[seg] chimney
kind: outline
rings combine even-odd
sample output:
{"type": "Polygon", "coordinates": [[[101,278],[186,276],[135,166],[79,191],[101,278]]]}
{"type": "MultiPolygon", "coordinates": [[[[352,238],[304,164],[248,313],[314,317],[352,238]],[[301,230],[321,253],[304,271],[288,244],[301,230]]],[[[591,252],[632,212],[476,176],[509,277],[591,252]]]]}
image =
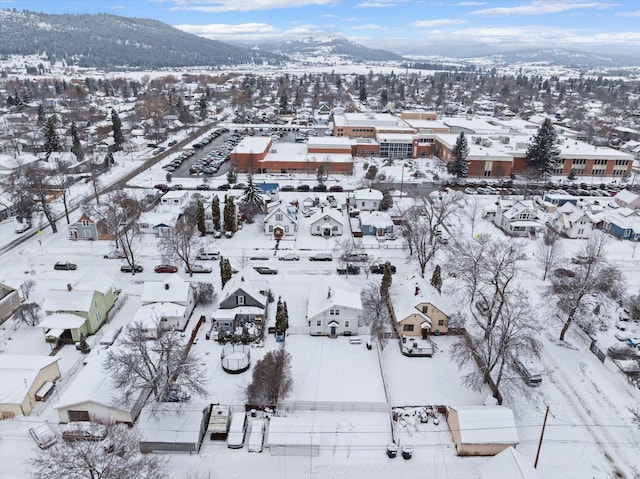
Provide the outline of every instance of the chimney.
{"type": "Polygon", "coordinates": [[[169,290],[170,289],[170,285],[169,283],[165,283],[165,290],[169,290]]]}
{"type": "Polygon", "coordinates": [[[330,299],[331,297],[331,287],[329,287],[328,290],[327,299],[330,299]]]}
{"type": "Polygon", "coordinates": [[[72,285],[69,283],[67,283],[67,289],[68,291],[72,291],[72,285]]]}
{"type": "Polygon", "coordinates": [[[417,296],[419,293],[420,289],[418,285],[416,283],[414,295],[417,296]]]}

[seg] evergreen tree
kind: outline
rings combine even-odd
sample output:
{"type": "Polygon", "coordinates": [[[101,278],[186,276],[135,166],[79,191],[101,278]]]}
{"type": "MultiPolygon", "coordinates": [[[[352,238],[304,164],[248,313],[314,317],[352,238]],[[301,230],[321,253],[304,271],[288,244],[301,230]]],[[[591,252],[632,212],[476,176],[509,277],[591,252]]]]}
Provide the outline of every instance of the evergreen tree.
{"type": "Polygon", "coordinates": [[[287,330],[289,326],[288,319],[288,310],[286,301],[284,301],[283,304],[283,327],[285,332],[287,330]]]}
{"type": "Polygon", "coordinates": [[[326,165],[320,165],[317,170],[316,174],[318,183],[323,184],[326,180],[328,176],[327,172],[327,168],[326,165]]]}
{"type": "Polygon", "coordinates": [[[431,281],[432,286],[440,293],[441,293],[442,284],[441,269],[441,268],[439,264],[435,266],[432,276],[431,281]]]}
{"type": "Polygon", "coordinates": [[[385,262],[383,276],[381,280],[380,289],[380,297],[386,299],[388,296],[388,291],[392,283],[392,278],[391,265],[389,261],[385,262]]]}
{"type": "Polygon", "coordinates": [[[205,215],[204,206],[202,202],[198,200],[197,204],[196,215],[196,222],[198,230],[201,236],[206,236],[205,215]]]}
{"type": "Polygon", "coordinates": [[[282,326],[283,307],[281,297],[279,296],[276,308],[276,312],[275,319],[276,324],[275,328],[276,330],[276,334],[281,335],[284,333],[282,326]]]}
{"type": "Polygon", "coordinates": [[[453,160],[447,164],[447,171],[459,178],[466,178],[468,173],[468,163],[467,159],[469,152],[469,148],[467,140],[463,132],[461,132],[452,150],[453,160]]]}
{"type": "Polygon", "coordinates": [[[226,178],[228,183],[231,185],[235,184],[237,180],[237,174],[235,168],[230,168],[227,173],[226,178]]]}
{"type": "Polygon", "coordinates": [[[236,231],[236,209],[233,197],[225,196],[225,206],[223,212],[223,219],[224,227],[225,231],[229,231],[233,233],[236,231]]]}
{"type": "Polygon", "coordinates": [[[560,151],[556,144],[557,135],[550,119],[545,119],[529,147],[526,154],[527,165],[535,171],[540,176],[551,175],[556,167],[560,151]]]}
{"type": "Polygon", "coordinates": [[[79,350],[84,354],[88,354],[91,350],[91,349],[88,343],[84,334],[81,334],[79,345],[79,350]]]}
{"type": "Polygon", "coordinates": [[[212,207],[212,216],[213,226],[214,230],[218,231],[220,228],[220,209],[219,198],[218,196],[214,194],[213,197],[212,204],[211,209],[212,207]]]}
{"type": "Polygon", "coordinates": [[[42,125],[46,122],[44,108],[41,102],[38,106],[37,115],[37,121],[38,125],[42,125]]]}
{"type": "Polygon", "coordinates": [[[232,273],[232,269],[229,260],[226,258],[220,257],[220,268],[221,282],[223,289],[227,282],[231,279],[232,273]]]}
{"type": "Polygon", "coordinates": [[[384,190],[383,193],[383,197],[380,203],[380,210],[382,211],[386,211],[392,208],[393,206],[393,199],[390,194],[389,190],[384,190]]]}
{"type": "Polygon", "coordinates": [[[76,157],[78,161],[82,161],[84,158],[84,154],[80,140],[78,135],[78,131],[75,122],[72,122],[71,127],[70,133],[72,138],[72,147],[71,151],[76,157]]]}
{"type": "Polygon", "coordinates": [[[124,142],[124,137],[122,131],[122,124],[117,111],[113,108],[111,112],[112,127],[114,142],[117,151],[121,149],[122,145],[124,142]]]}
{"type": "Polygon", "coordinates": [[[287,113],[288,111],[288,97],[286,92],[287,91],[283,89],[280,98],[280,112],[283,113],[287,113]]]}
{"type": "Polygon", "coordinates": [[[61,145],[59,137],[57,131],[56,132],[57,119],[56,115],[52,115],[47,118],[43,131],[44,138],[45,140],[44,149],[46,153],[47,160],[53,151],[61,151],[61,145]]]}
{"type": "Polygon", "coordinates": [[[375,179],[377,175],[378,169],[376,165],[370,165],[365,175],[365,179],[370,180],[375,180],[375,179]]]}
{"type": "Polygon", "coordinates": [[[203,94],[200,98],[199,97],[197,108],[198,106],[198,113],[201,121],[203,121],[207,118],[208,114],[208,103],[206,95],[203,94]]]}
{"type": "Polygon", "coordinates": [[[249,175],[247,179],[247,185],[242,196],[239,201],[244,204],[254,204],[260,206],[263,204],[263,199],[260,191],[255,185],[253,181],[252,175],[249,175]]]}
{"type": "Polygon", "coordinates": [[[113,153],[109,151],[105,156],[103,164],[104,169],[106,170],[113,166],[114,162],[113,153]]]}

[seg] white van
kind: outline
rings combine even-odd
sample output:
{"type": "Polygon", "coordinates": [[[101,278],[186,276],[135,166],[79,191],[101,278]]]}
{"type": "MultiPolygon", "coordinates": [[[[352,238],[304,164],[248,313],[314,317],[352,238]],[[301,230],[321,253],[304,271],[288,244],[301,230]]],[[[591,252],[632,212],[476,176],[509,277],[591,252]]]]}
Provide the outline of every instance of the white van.
{"type": "Polygon", "coordinates": [[[198,260],[219,260],[220,256],[220,252],[218,251],[214,251],[204,250],[200,252],[196,258],[198,260]]]}
{"type": "Polygon", "coordinates": [[[38,446],[42,449],[46,449],[50,447],[57,442],[57,437],[55,433],[47,423],[41,423],[43,424],[38,424],[31,428],[29,428],[29,432],[32,437],[38,446]]]}
{"type": "Polygon", "coordinates": [[[262,452],[264,439],[265,425],[264,419],[260,418],[254,418],[251,425],[251,430],[248,441],[248,452],[262,452]]]}
{"type": "Polygon", "coordinates": [[[539,386],[542,382],[542,378],[538,364],[534,361],[530,359],[521,358],[515,360],[514,363],[515,368],[520,374],[525,381],[529,386],[539,386]]]}
{"type": "Polygon", "coordinates": [[[235,412],[232,416],[227,438],[227,444],[229,448],[238,449],[244,447],[245,434],[247,426],[247,420],[246,413],[242,412],[235,412]]]}

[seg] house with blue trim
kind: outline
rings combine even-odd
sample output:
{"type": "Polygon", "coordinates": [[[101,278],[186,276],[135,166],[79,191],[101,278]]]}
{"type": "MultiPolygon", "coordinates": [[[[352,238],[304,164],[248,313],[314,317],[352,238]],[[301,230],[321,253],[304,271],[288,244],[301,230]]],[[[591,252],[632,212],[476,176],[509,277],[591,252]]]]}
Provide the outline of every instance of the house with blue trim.
{"type": "Polygon", "coordinates": [[[606,211],[599,215],[601,229],[615,237],[621,239],[627,239],[635,241],[640,241],[640,211],[627,208],[618,208],[618,209],[606,211]]]}
{"type": "Polygon", "coordinates": [[[394,230],[394,225],[391,216],[387,213],[379,211],[362,211],[359,216],[360,229],[363,235],[375,236],[379,239],[384,239],[388,235],[392,235],[394,230]]]}
{"type": "Polygon", "coordinates": [[[283,205],[281,202],[272,206],[266,214],[263,222],[265,235],[272,236],[277,239],[287,236],[292,236],[296,234],[298,225],[297,214],[297,209],[291,205],[283,205]]]}
{"type": "Polygon", "coordinates": [[[254,183],[257,189],[262,193],[269,196],[271,202],[279,200],[279,183],[268,183],[262,182],[264,183],[254,183]]]}

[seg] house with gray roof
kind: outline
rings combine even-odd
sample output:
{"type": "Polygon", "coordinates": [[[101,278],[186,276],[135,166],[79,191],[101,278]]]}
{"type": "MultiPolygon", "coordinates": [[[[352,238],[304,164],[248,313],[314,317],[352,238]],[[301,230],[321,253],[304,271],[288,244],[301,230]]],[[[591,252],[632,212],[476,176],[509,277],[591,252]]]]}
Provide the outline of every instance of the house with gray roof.
{"type": "Polygon", "coordinates": [[[535,206],[532,200],[513,200],[499,199],[497,203],[494,224],[500,229],[510,236],[525,236],[534,235],[541,231],[543,227],[543,223],[542,216],[535,206]]]}
{"type": "Polygon", "coordinates": [[[578,238],[583,239],[589,238],[591,234],[595,220],[591,213],[571,203],[564,203],[551,215],[550,226],[561,235],[574,239],[578,238]]]}
{"type": "Polygon", "coordinates": [[[322,236],[326,237],[335,236],[341,236],[344,231],[344,225],[345,221],[344,216],[341,211],[336,209],[323,207],[309,218],[311,234],[317,236],[322,236]]]}
{"type": "Polygon", "coordinates": [[[262,278],[252,268],[248,267],[234,274],[225,285],[220,294],[221,299],[217,310],[213,314],[213,320],[218,331],[232,332],[250,322],[255,326],[262,327],[267,310],[268,282],[262,278]]]}
{"type": "Polygon", "coordinates": [[[298,222],[297,215],[297,209],[293,206],[279,203],[272,206],[266,214],[263,222],[264,226],[264,231],[267,236],[272,236],[277,239],[287,236],[294,236],[297,231],[298,222]]]}

